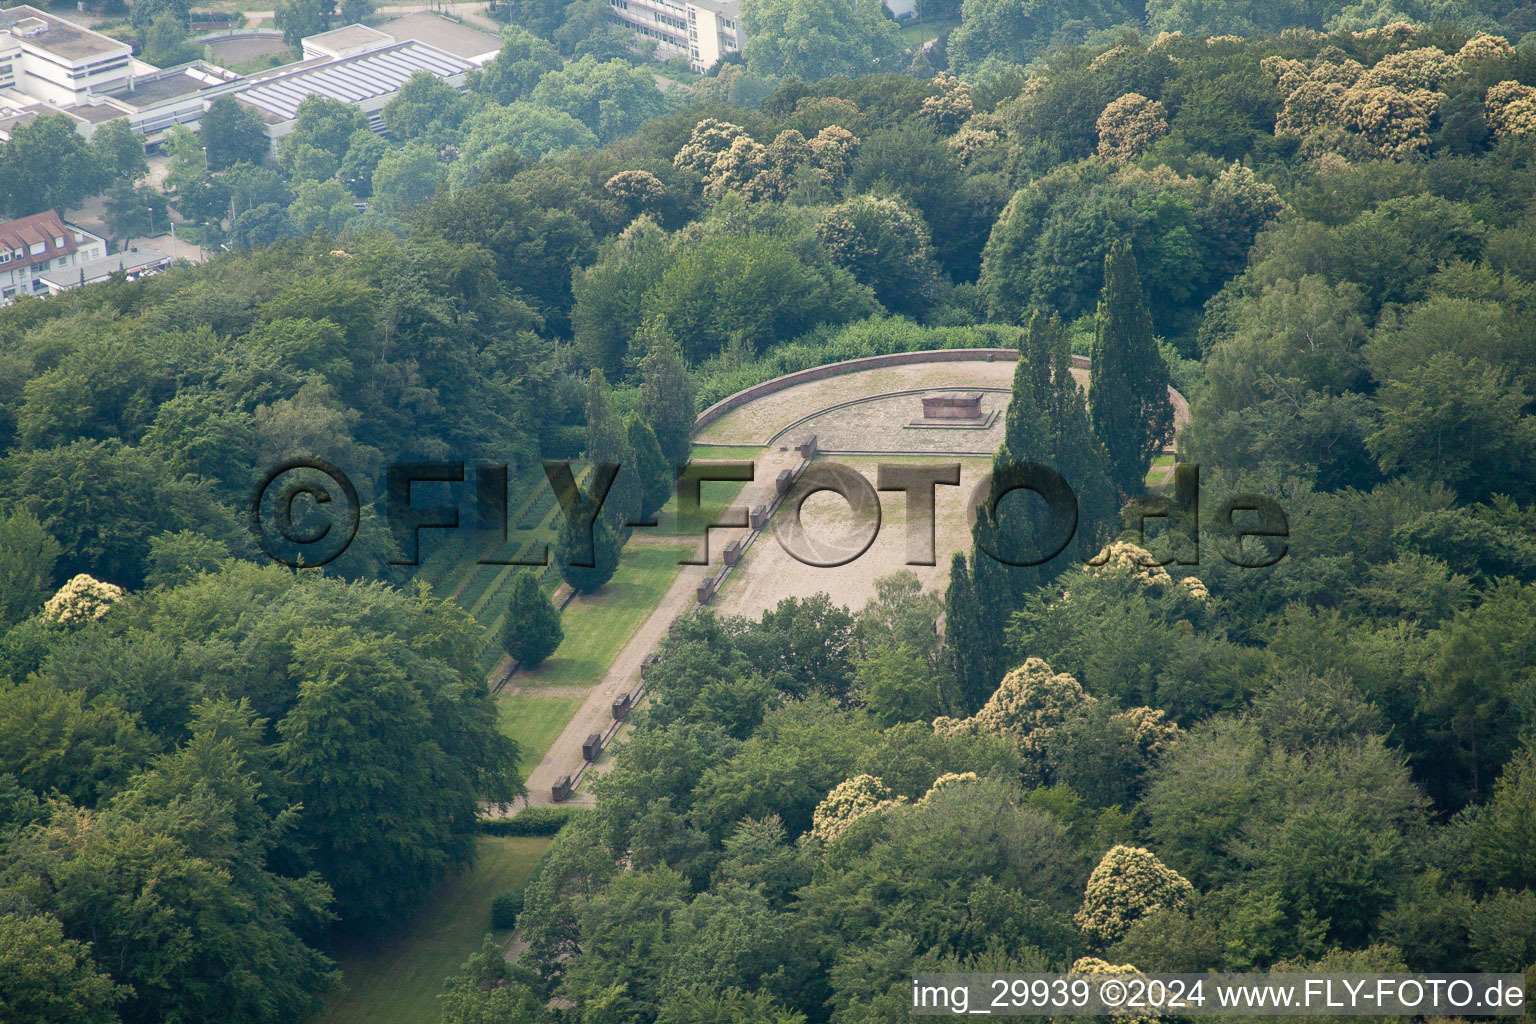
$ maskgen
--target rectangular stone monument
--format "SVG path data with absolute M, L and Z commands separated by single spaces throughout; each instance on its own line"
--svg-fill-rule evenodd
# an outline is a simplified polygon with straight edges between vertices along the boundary
M 928 419 L 959 420 L 980 420 L 982 416 L 980 405 L 982 396 L 980 392 L 954 392 L 922 396 L 923 418 Z

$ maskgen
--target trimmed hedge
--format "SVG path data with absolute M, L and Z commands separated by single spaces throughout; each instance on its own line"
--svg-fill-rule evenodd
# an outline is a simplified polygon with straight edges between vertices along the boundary
M 493 836 L 553 836 L 582 811 L 576 808 L 530 807 L 519 813 L 516 817 L 499 819 L 480 819 L 478 828 L 481 834 Z
M 788 373 L 850 359 L 901 352 L 961 348 L 1017 347 L 1021 328 L 993 323 L 966 327 L 923 326 L 900 317 L 876 318 L 841 325 L 821 327 L 795 340 L 772 347 L 752 361 L 733 365 L 721 357 L 703 362 L 695 372 L 696 404 L 700 411 L 733 393 Z
M 494 897 L 491 906 L 491 928 L 495 930 L 510 929 L 514 928 L 524 902 L 524 890 L 520 888 L 503 892 Z

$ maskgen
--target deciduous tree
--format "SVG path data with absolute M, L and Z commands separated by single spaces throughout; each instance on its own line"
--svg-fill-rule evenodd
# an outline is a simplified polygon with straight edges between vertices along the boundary
M 242 162 L 260 164 L 267 156 L 270 144 L 261 120 L 253 111 L 241 105 L 231 96 L 222 96 L 213 100 L 201 118 L 200 139 L 207 152 L 208 166 L 214 170 L 221 170 Z

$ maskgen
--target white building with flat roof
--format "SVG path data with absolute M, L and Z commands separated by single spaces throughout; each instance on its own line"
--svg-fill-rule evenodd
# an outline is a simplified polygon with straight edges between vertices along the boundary
M 35 8 L 23 5 L 0 11 L 0 89 L 14 89 L 22 94 L 62 106 L 77 104 L 92 96 L 109 95 L 128 89 L 136 69 L 130 45 L 82 27 Z
M 67 268 L 57 268 L 41 275 L 38 279 L 49 295 L 57 295 L 65 291 L 110 280 L 114 274 L 121 274 L 126 281 L 134 281 L 165 269 L 171 265 L 172 257 L 158 250 L 133 247 L 127 251 L 93 260 L 80 262 Z
M 454 20 L 428 11 L 416 11 L 383 22 L 376 26 L 378 31 L 389 34 L 396 41 L 413 41 L 420 42 L 463 58 L 478 66 L 484 65 L 497 55 L 501 47 L 500 34 L 487 31 L 461 20 Z
M 338 59 L 353 56 L 389 45 L 397 41 L 393 36 L 361 24 L 352 24 L 341 28 L 303 38 L 301 42 L 303 60 L 311 60 L 323 58 Z
M 381 110 L 414 73 L 427 72 L 457 88 L 464 88 L 472 62 L 419 41 L 396 42 L 338 60 L 322 58 L 290 65 L 249 77 L 235 94 L 239 101 L 256 109 L 268 125 L 268 135 L 274 139 L 288 133 L 304 99 L 314 94 L 358 106 L 369 118 L 370 126 L 378 130 L 382 125 Z
M 201 60 L 162 70 L 132 58 L 130 46 L 28 6 L 0 10 L 0 142 L 8 141 L 13 131 L 40 116 L 57 113 L 73 119 L 79 132 L 89 139 L 101 124 L 122 118 L 152 146 L 162 140 L 167 130 L 179 123 L 195 129 L 212 100 L 230 94 L 261 116 L 270 138 L 276 139 L 290 131 L 300 103 L 309 95 L 321 95 L 362 108 L 375 131 L 382 128 L 380 111 L 414 73 L 426 72 L 462 90 L 469 72 L 499 53 L 500 37 L 458 21 L 425 12 L 411 13 L 375 28 L 354 24 L 303 39 L 303 60 L 245 77 Z

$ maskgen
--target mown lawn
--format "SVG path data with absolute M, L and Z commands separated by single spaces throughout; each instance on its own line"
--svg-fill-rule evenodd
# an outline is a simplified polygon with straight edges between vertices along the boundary
M 688 555 L 692 548 L 677 545 L 655 546 L 628 544 L 623 550 L 617 571 L 608 584 L 593 594 L 578 596 L 567 606 L 561 618 L 565 638 L 553 656 L 533 672 L 520 672 L 515 678 L 523 688 L 558 685 L 590 686 L 599 681 L 624 645 L 644 623 L 681 570 L 680 560 Z
M 582 703 L 582 698 L 577 696 L 547 696 L 523 693 L 498 698 L 499 720 L 500 731 L 518 743 L 524 777 L 540 761 Z
M 918 46 L 938 37 L 944 29 L 958 26 L 959 21 L 939 21 L 936 22 L 906 25 L 898 29 L 898 35 L 903 45 L 909 48 Z
M 489 929 L 490 903 L 496 894 L 525 883 L 551 842 L 551 838 L 483 837 L 478 842 L 477 857 L 472 867 L 444 880 L 412 920 L 385 937 L 340 951 L 345 990 L 332 994 L 311 1024 L 430 1024 L 440 1019 L 439 996 L 445 979 L 456 972 L 468 956 L 478 949 Z
M 730 481 L 704 481 L 700 488 L 700 510 L 696 514 L 681 518 L 677 514 L 677 498 L 676 493 L 657 514 L 658 527 L 639 530 L 642 535 L 668 537 L 684 537 L 696 541 L 702 537 L 705 526 L 718 518 L 721 512 L 735 501 L 745 483 Z M 722 446 L 694 445 L 690 457 L 697 461 L 755 461 L 762 453 L 762 448 L 743 446 Z
M 1175 457 L 1171 454 L 1160 454 L 1154 458 L 1145 481 L 1150 488 L 1164 483 L 1166 479 L 1170 484 L 1172 479 L 1167 470 L 1175 464 Z

